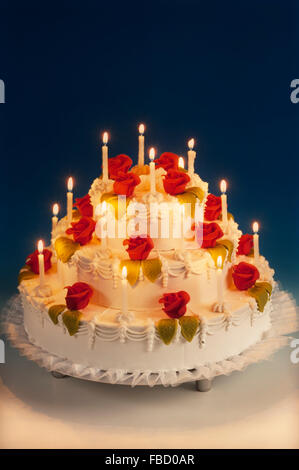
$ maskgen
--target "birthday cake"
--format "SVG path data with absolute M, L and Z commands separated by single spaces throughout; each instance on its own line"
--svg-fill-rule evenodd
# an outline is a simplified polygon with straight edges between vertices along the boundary
M 193 139 L 189 142 L 188 169 L 184 169 L 184 160 L 174 153 L 166 152 L 156 158 L 154 149 L 150 149 L 150 163 L 144 164 L 144 128 L 140 128 L 138 162 L 135 167 L 131 158 L 124 154 L 108 158 L 108 135 L 104 135 L 102 151 L 102 174 L 94 180 L 88 194 L 73 201 L 73 179 L 68 180 L 67 215 L 58 220 L 59 207 L 55 203 L 53 210 L 51 244 L 45 248 L 41 240 L 37 249 L 29 255 L 19 274 L 19 287 L 24 313 L 24 327 L 31 343 L 60 358 L 87 368 L 96 368 L 106 374 L 114 374 L 115 382 L 126 383 L 126 378 L 135 373 L 144 379 L 167 372 L 177 377 L 181 373 L 234 357 L 260 341 L 271 326 L 272 294 L 274 272 L 259 251 L 258 224 L 253 225 L 254 234 L 242 234 L 233 216 L 227 209 L 226 181 L 221 182 L 221 195 L 210 194 L 207 185 L 194 170 L 195 153 Z

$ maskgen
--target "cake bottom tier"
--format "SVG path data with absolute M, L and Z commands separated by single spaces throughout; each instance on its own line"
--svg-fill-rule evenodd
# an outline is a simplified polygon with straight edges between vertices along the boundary
M 142 372 L 158 373 L 162 371 L 177 371 L 196 368 L 224 360 L 241 353 L 248 348 L 261 340 L 264 333 L 271 328 L 271 301 L 268 302 L 263 313 L 258 313 L 252 310 L 248 304 L 227 319 L 223 314 L 218 320 L 214 318 L 201 320 L 199 328 L 191 342 L 186 341 L 181 335 L 179 330 L 171 344 L 167 345 L 162 342 L 153 324 L 143 328 L 128 324 L 110 324 L 98 322 L 83 322 L 75 336 L 70 336 L 62 324 L 54 325 L 51 321 L 46 311 L 31 303 L 26 296 L 22 294 L 22 301 L 24 313 L 24 327 L 30 342 L 59 357 L 87 367 L 93 367 L 103 370 L 121 370 L 129 373 Z

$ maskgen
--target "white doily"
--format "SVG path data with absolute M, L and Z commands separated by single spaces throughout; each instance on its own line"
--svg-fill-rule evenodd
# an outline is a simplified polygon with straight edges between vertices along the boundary
M 296 303 L 289 293 L 277 289 L 272 294 L 273 305 L 273 311 L 271 315 L 272 325 L 271 329 L 265 333 L 261 341 L 240 354 L 219 362 L 209 364 L 190 370 L 186 369 L 175 371 L 162 371 L 153 374 L 150 370 L 130 372 L 120 369 L 102 370 L 75 363 L 52 354 L 30 343 L 23 326 L 23 311 L 19 294 L 13 297 L 2 311 L 2 320 L 6 334 L 13 346 L 19 349 L 20 354 L 35 362 L 41 367 L 66 375 L 87 380 L 114 384 L 137 385 L 146 385 L 152 387 L 156 385 L 173 386 L 186 382 L 212 378 L 219 375 L 227 375 L 234 371 L 244 370 L 249 365 L 267 359 L 276 351 L 290 342 L 290 337 L 285 336 L 299 329 L 296 313 Z

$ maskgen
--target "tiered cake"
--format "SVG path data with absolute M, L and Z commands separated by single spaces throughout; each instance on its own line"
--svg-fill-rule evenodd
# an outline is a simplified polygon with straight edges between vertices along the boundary
M 191 143 L 188 155 L 188 172 L 184 168 L 177 155 L 168 152 L 155 159 L 152 149 L 150 165 L 144 165 L 144 139 L 139 139 L 139 164 L 133 168 L 131 158 L 123 154 L 109 159 L 107 146 L 103 145 L 103 174 L 93 182 L 88 195 L 76 200 L 73 207 L 71 180 L 69 184 L 67 216 L 60 219 L 53 217 L 51 245 L 45 250 L 42 245 L 28 257 L 19 277 L 19 285 L 24 311 L 24 325 L 30 341 L 52 354 L 80 365 L 126 376 L 136 372 L 147 377 L 165 371 L 178 375 L 182 371 L 191 370 L 235 356 L 261 340 L 263 333 L 271 327 L 271 295 L 274 273 L 263 256 L 259 254 L 258 235 L 242 234 L 232 215 L 227 212 L 226 183 L 222 182 L 222 196 L 209 195 L 208 186 L 194 171 L 195 154 Z

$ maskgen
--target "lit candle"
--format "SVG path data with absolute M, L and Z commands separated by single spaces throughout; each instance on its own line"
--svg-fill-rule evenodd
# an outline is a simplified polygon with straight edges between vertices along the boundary
M 53 206 L 53 210 L 52 225 L 52 233 L 55 230 L 58 222 L 58 218 L 57 216 L 59 212 L 59 206 L 56 202 Z
M 127 282 L 128 284 L 127 277 L 127 269 L 125 265 L 122 270 L 122 279 L 121 283 L 122 287 L 122 313 L 123 315 L 127 315 L 128 313 L 128 287 Z
M 101 231 L 102 235 L 101 240 L 101 245 L 103 249 L 106 249 L 107 247 L 107 204 L 105 200 L 102 204 L 101 211 L 102 215 L 101 222 Z
M 44 250 L 43 241 L 41 240 L 39 240 L 37 246 L 39 254 L 38 255 L 39 271 L 39 275 L 40 287 L 43 287 L 45 283 L 45 275 L 44 260 L 44 256 L 43 252 Z
M 150 190 L 151 194 L 155 194 L 156 190 L 155 177 L 155 165 L 154 161 L 155 157 L 155 149 L 153 148 L 151 148 L 149 152 L 150 164 Z
M 258 233 L 259 229 L 259 225 L 258 222 L 254 222 L 252 226 L 253 231 L 254 233 L 253 237 L 254 247 L 254 258 L 255 264 L 257 264 L 259 257 L 259 237 Z
M 217 261 L 217 300 L 218 304 L 222 305 L 223 303 L 223 272 L 222 265 L 223 261 L 221 256 L 218 256 Z
M 184 169 L 184 159 L 183 157 L 179 157 L 178 165 L 180 169 L 181 168 Z
M 191 177 L 194 173 L 194 161 L 196 156 L 196 152 L 193 150 L 194 146 L 194 140 L 193 138 L 188 141 L 189 152 L 188 150 L 188 173 Z
M 107 147 L 108 139 L 108 133 L 104 131 L 103 136 L 102 156 L 102 169 L 103 181 L 106 182 L 108 181 L 108 145 Z
M 68 190 L 67 195 L 67 225 L 69 226 L 71 224 L 72 220 L 73 200 L 73 180 L 71 176 L 68 180 L 67 187 Z
M 228 219 L 227 218 L 227 194 L 226 196 L 227 185 L 226 181 L 223 179 L 220 184 L 220 189 L 222 193 L 221 197 L 222 211 L 222 220 L 224 228 L 224 231 L 226 228 Z
M 144 164 L 144 132 L 145 128 L 144 124 L 140 124 L 139 127 L 139 140 L 138 159 L 138 164 L 139 166 L 143 166 Z

